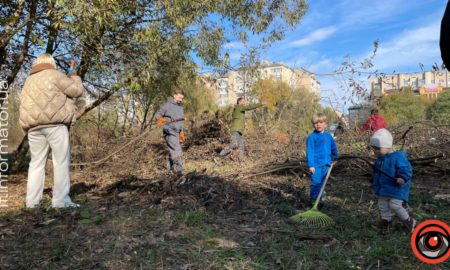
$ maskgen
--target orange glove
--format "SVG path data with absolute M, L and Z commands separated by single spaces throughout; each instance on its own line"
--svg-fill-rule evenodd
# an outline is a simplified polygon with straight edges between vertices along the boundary
M 163 123 L 163 122 L 167 121 L 165 119 L 161 118 L 159 118 L 157 124 L 158 125 L 162 125 Z
M 182 143 L 185 141 L 185 137 L 184 133 L 180 133 L 180 138 L 179 142 Z

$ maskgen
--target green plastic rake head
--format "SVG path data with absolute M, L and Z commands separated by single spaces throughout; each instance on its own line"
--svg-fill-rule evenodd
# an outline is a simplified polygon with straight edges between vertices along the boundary
M 325 214 L 320 212 L 317 208 L 322 194 L 330 174 L 333 166 L 333 163 L 327 173 L 326 178 L 322 186 L 313 208 L 305 212 L 294 215 L 290 219 L 295 222 L 305 226 L 320 227 L 324 227 L 331 226 L 335 225 L 335 221 L 329 217 Z
M 315 204 L 313 208 L 305 212 L 292 216 L 290 219 L 295 222 L 301 225 L 315 227 L 324 227 L 336 225 L 334 220 L 318 210 L 317 209 L 317 204 Z

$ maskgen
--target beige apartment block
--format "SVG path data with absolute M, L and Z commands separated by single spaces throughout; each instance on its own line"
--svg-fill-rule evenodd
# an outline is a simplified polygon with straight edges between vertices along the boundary
M 222 106 L 236 103 L 237 98 L 242 97 L 246 97 L 251 91 L 252 86 L 259 78 L 264 79 L 271 78 L 275 80 L 280 80 L 287 83 L 293 90 L 301 88 L 305 88 L 312 92 L 313 92 L 320 96 L 320 85 L 315 76 L 311 76 L 297 69 L 288 68 L 284 62 L 277 62 L 277 63 L 265 60 L 262 60 L 261 65 L 255 72 L 240 68 L 225 75 L 210 75 L 214 83 L 211 87 L 212 93 L 219 106 Z
M 321 87 L 320 83 L 314 75 L 309 75 L 297 69 L 295 69 L 295 86 L 298 88 L 302 88 L 309 89 L 309 91 L 314 93 L 318 95 L 320 98 L 321 92 Z
M 419 89 L 424 87 L 426 85 L 435 84 L 439 85 L 444 88 L 450 87 L 450 73 L 447 71 L 426 71 L 424 72 L 406 73 L 402 73 L 385 76 L 384 78 L 370 78 L 369 80 L 371 93 L 373 97 L 381 96 L 385 94 L 389 94 L 395 91 L 398 91 L 407 86 L 411 86 L 415 93 L 419 96 Z
M 216 87 L 217 91 L 216 97 L 217 103 L 221 106 L 227 105 L 229 104 L 230 96 L 229 88 L 230 88 L 229 81 L 229 75 L 221 75 L 216 79 L 216 83 L 213 85 Z

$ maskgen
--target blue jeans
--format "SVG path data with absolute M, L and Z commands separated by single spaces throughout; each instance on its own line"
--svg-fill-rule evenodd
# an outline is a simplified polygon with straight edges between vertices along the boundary
M 324 182 L 325 182 L 326 176 L 330 167 L 327 165 L 326 165 L 319 167 L 315 167 L 315 173 L 311 175 L 311 179 L 310 196 L 311 199 L 316 199 L 318 196 L 321 188 Z M 323 192 L 321 196 L 322 197 L 324 196 L 325 192 Z

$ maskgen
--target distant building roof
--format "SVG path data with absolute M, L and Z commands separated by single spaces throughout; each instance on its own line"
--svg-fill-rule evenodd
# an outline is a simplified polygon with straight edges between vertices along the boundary
M 350 110 L 354 110 L 365 109 L 370 108 L 373 106 L 369 104 L 356 104 L 358 105 L 351 106 L 347 109 Z

